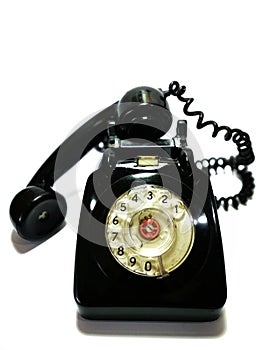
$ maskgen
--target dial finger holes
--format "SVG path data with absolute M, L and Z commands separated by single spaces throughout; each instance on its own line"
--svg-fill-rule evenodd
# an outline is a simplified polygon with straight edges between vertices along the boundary
M 171 191 L 160 186 L 145 184 L 133 188 L 121 195 L 114 203 L 107 216 L 105 233 L 109 250 L 116 261 L 124 268 L 133 273 L 144 276 L 161 277 L 166 276 L 182 264 L 189 254 L 193 244 L 194 238 L 194 231 L 193 220 L 191 214 L 181 198 Z

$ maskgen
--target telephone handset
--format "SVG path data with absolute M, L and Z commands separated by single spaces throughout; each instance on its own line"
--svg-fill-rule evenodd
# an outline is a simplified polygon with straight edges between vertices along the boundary
M 184 97 L 186 88 L 173 81 L 167 91 L 143 86 L 131 90 L 125 94 L 121 100 L 113 104 L 90 119 L 61 144 L 40 168 L 26 188 L 15 196 L 10 207 L 11 219 L 19 235 L 28 240 L 42 240 L 50 237 L 63 227 L 67 209 L 64 197 L 52 189 L 55 182 L 94 147 L 103 153 L 100 165 L 88 178 L 84 192 L 77 237 L 74 284 L 74 294 L 80 314 L 84 317 L 94 319 L 159 320 L 208 321 L 219 317 L 226 299 L 226 282 L 224 260 L 217 210 L 221 205 L 227 210 L 230 203 L 236 210 L 240 203 L 244 205 L 253 194 L 254 179 L 246 167 L 255 160 L 249 136 L 241 130 L 218 125 L 212 121 L 203 122 L 204 113 L 188 111 L 193 99 Z M 168 139 L 164 137 L 170 128 L 173 120 L 167 100 L 169 96 L 176 96 L 184 105 L 184 113 L 188 116 L 198 116 L 197 129 L 213 124 L 213 138 L 221 131 L 225 132 L 225 141 L 231 140 L 237 145 L 238 153 L 236 157 L 205 160 L 194 162 L 192 150 L 187 147 L 187 124 L 185 120 L 178 120 L 176 136 Z M 213 194 L 208 171 L 228 165 L 239 176 L 243 184 L 241 191 L 233 196 L 217 200 Z

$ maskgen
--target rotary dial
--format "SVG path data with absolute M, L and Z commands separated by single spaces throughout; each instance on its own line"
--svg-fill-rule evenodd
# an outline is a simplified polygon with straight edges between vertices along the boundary
M 189 254 L 193 245 L 194 237 L 194 229 L 192 216 L 189 210 L 180 197 L 174 194 L 172 191 L 160 186 L 152 185 L 147 184 L 135 187 L 124 193 L 115 201 L 107 216 L 106 225 L 106 238 L 108 246 L 113 256 L 121 266 L 134 273 L 145 276 L 152 276 L 161 277 L 166 276 L 182 264 Z

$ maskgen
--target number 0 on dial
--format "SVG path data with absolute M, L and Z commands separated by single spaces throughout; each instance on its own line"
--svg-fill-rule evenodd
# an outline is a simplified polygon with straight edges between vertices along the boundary
M 162 277 L 167 275 L 178 267 L 185 261 L 189 254 L 193 245 L 194 239 L 194 230 L 193 219 L 189 210 L 180 197 L 174 194 L 172 191 L 160 186 L 152 185 L 142 185 L 133 188 L 121 195 L 114 203 L 108 214 L 106 222 L 106 238 L 109 249 L 114 257 L 121 266 L 134 273 L 145 276 L 151 276 Z

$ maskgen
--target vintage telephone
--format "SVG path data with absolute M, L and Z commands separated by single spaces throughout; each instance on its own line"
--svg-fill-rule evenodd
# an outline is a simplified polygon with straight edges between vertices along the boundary
M 223 251 L 217 213 L 217 208 L 221 205 L 227 210 L 230 203 L 236 210 L 240 203 L 244 205 L 253 193 L 254 179 L 246 167 L 255 160 L 249 136 L 241 130 L 218 125 L 212 121 L 203 122 L 203 113 L 188 111 L 193 99 L 184 97 L 186 88 L 172 81 L 167 92 L 143 86 L 128 91 L 122 99 L 100 112 L 84 124 L 62 143 L 39 169 L 26 188 L 15 196 L 10 207 L 11 219 L 19 235 L 28 240 L 43 240 L 51 236 L 63 227 L 66 213 L 66 200 L 52 189 L 55 181 L 59 178 L 93 148 L 104 153 L 99 168 L 90 175 L 86 183 L 79 223 L 76 251 L 74 285 L 74 294 L 81 316 L 92 319 L 159 320 L 208 321 L 218 319 L 226 299 L 226 281 Z M 213 125 L 213 138 L 222 130 L 226 141 L 232 140 L 237 145 L 238 153 L 236 157 L 205 160 L 195 163 L 192 151 L 186 146 L 187 126 L 185 119 L 177 121 L 177 135 L 169 139 L 163 137 L 171 127 L 173 119 L 167 101 L 168 96 L 175 96 L 184 103 L 184 113 L 188 116 L 198 116 L 197 129 Z M 210 182 L 209 170 L 229 165 L 242 181 L 242 189 L 237 195 L 217 200 L 214 196 Z

